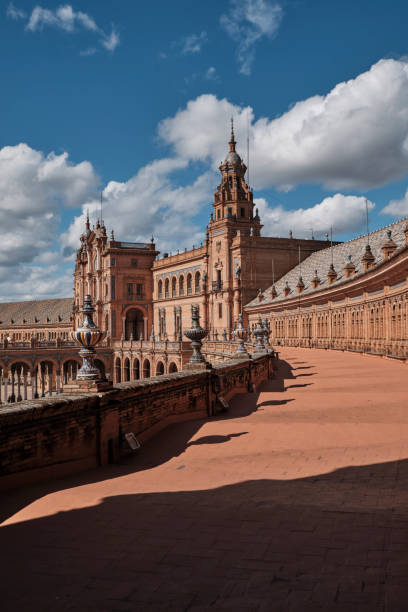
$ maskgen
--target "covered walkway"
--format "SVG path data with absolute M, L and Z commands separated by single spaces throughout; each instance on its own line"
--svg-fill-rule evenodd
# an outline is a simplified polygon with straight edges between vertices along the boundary
M 0 506 L 4 522 L 0 530 L 2 610 L 115 611 L 199 611 L 206 610 L 315 612 L 320 610 L 406 612 L 408 597 L 408 453 L 407 365 L 397 361 L 340 352 L 289 348 L 282 350 L 278 376 L 253 394 L 236 397 L 229 412 L 213 420 L 186 423 L 168 428 L 125 463 L 3 495 Z

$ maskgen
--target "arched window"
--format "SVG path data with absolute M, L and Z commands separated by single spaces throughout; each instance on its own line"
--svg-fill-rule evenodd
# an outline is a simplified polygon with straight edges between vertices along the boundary
M 187 295 L 193 294 L 192 293 L 192 275 L 189 273 L 187 276 Z
M 162 297 L 163 285 L 162 280 L 159 280 L 158 285 L 158 298 L 161 299 Z
M 164 366 L 163 362 L 159 361 L 156 366 L 156 375 L 163 375 L 164 373 Z
M 169 280 L 167 277 L 165 280 L 165 298 L 168 298 L 169 296 Z
M 124 362 L 124 382 L 128 382 L 130 379 L 130 363 L 129 358 L 126 358 Z
M 133 364 L 133 372 L 132 376 L 133 380 L 139 380 L 140 378 L 140 363 L 138 359 L 136 358 L 135 357 Z
M 199 293 L 201 289 L 200 285 L 201 283 L 201 276 L 199 271 L 197 271 L 195 275 L 195 293 Z
M 172 297 L 176 296 L 177 293 L 176 288 L 177 281 L 176 277 L 173 277 L 172 280 Z
M 150 376 L 150 362 L 148 359 L 144 359 L 146 360 L 143 363 L 143 378 L 149 378 Z
M 177 365 L 173 362 L 171 362 L 169 366 L 169 373 L 173 373 L 178 371 Z
M 180 275 L 179 280 L 179 295 L 184 295 L 184 276 L 182 275 Z
M 120 383 L 121 381 L 121 361 L 119 357 L 117 357 L 115 363 L 115 381 L 116 383 Z

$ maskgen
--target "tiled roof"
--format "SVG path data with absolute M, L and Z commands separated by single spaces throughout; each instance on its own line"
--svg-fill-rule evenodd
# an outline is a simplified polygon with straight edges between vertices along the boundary
M 0 303 L 0 325 L 5 326 L 9 326 L 13 324 L 29 324 L 36 325 L 50 323 L 69 323 L 72 312 L 73 298 L 68 298 L 45 300 L 41 300 L 18 302 Z
M 260 303 L 256 297 L 246 306 L 255 306 L 270 303 L 274 304 L 287 299 L 291 299 L 298 295 L 297 284 L 301 275 L 305 286 L 301 296 L 329 287 L 327 277 L 331 261 L 331 248 L 322 250 L 316 251 L 303 261 L 300 266 L 296 266 L 275 283 L 277 295 L 272 301 L 271 294 L 272 284 L 263 294 L 264 298 Z M 348 256 L 351 255 L 351 260 L 355 267 L 355 276 L 362 273 L 362 260 L 367 242 L 367 234 L 355 239 L 333 246 L 333 262 L 334 268 L 337 273 L 337 280 L 329 286 L 335 287 L 346 281 L 344 268 L 348 261 Z M 388 241 L 387 230 L 392 230 L 392 239 L 399 249 L 405 245 L 405 237 L 404 230 L 408 217 L 369 234 L 369 241 L 372 253 L 375 259 L 374 266 L 382 261 L 382 246 Z M 317 269 L 317 275 L 320 279 L 320 285 L 314 290 L 311 282 L 315 274 Z M 287 281 L 291 291 L 286 297 L 283 291 Z

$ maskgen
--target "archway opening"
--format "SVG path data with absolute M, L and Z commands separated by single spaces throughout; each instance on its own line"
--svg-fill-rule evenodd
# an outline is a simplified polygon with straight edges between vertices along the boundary
M 140 378 L 140 363 L 138 359 L 136 357 L 133 362 L 133 380 L 139 380 Z
M 156 366 L 156 375 L 163 375 L 164 373 L 164 366 L 163 362 L 159 361 Z
M 143 363 L 143 378 L 149 378 L 150 376 L 150 362 L 148 359 L 144 359 L 146 360 Z
M 169 373 L 179 372 L 178 371 L 177 365 L 173 362 L 171 362 L 169 366 Z
M 115 361 L 115 381 L 116 383 L 120 383 L 121 381 L 121 361 L 119 357 L 117 357 Z
M 76 380 L 78 370 L 80 367 L 79 363 L 75 360 L 69 360 L 63 363 L 63 384 L 68 384 Z
M 130 381 L 130 363 L 129 358 L 126 358 L 124 362 L 124 382 L 126 382 Z

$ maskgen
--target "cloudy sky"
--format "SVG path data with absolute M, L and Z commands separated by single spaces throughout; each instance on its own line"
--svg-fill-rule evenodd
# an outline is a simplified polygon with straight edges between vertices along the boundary
M 202 241 L 218 179 L 218 164 L 226 154 L 230 116 L 234 117 L 239 150 L 246 161 L 249 136 L 250 179 L 264 224 L 264 235 L 287 236 L 290 229 L 295 236 L 323 236 L 332 225 L 336 239 L 348 239 L 364 232 L 365 200 L 369 202 L 371 230 L 408 215 L 408 48 L 406 39 L 407 3 L 394 0 L 391 6 L 376 0 L 285 0 L 233 0 L 201 2 L 152 0 L 148 3 L 80 0 L 73 5 L 50 1 L 15 0 L 1 4 L 0 33 L 2 92 L 0 99 L 0 300 L 71 296 L 73 260 L 87 209 L 94 223 L 99 211 L 99 193 L 103 192 L 105 222 L 119 240 L 146 241 L 153 234 L 161 251 L 175 251 Z

